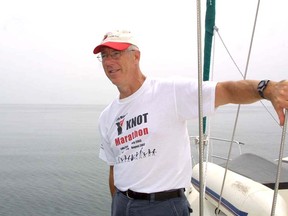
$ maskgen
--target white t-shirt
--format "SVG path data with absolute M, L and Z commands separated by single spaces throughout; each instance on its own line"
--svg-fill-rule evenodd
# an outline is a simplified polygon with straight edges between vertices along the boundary
M 181 188 L 189 186 L 192 174 L 192 168 L 189 137 L 186 120 L 198 117 L 198 84 L 196 80 L 186 79 L 160 80 L 147 78 L 139 90 L 132 95 L 124 99 L 116 99 L 101 113 L 99 120 L 99 126 L 101 138 L 100 158 L 109 164 L 114 166 L 114 183 L 117 188 L 122 191 L 130 190 L 141 192 L 149 193 Z M 206 115 L 213 113 L 215 109 L 215 89 L 216 83 L 212 82 L 204 82 L 202 87 L 203 95 L 203 114 Z

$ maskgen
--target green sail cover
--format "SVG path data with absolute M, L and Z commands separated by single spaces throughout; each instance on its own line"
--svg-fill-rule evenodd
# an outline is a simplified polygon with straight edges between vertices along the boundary
M 206 9 L 205 26 L 204 53 L 204 60 L 203 77 L 203 81 L 205 81 L 209 80 L 210 72 L 211 52 L 212 45 L 212 41 L 215 23 L 215 0 L 207 0 L 206 5 Z M 206 117 L 204 117 L 203 120 L 203 132 L 205 135 L 206 129 Z

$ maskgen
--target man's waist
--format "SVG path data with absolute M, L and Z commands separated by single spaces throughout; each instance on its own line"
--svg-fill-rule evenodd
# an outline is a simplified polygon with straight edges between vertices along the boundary
M 123 191 L 119 191 L 123 194 L 130 199 L 147 200 L 164 201 L 170 199 L 184 196 L 184 189 L 182 188 L 180 189 L 171 190 L 167 191 L 163 191 L 154 193 L 146 193 L 136 192 L 131 190 Z

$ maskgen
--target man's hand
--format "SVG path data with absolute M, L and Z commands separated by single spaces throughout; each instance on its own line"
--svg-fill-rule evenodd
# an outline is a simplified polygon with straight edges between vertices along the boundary
M 285 109 L 288 109 L 288 80 L 282 80 L 284 81 L 276 82 L 272 82 L 270 81 L 266 88 L 264 92 L 265 97 L 269 100 L 270 100 L 278 116 L 280 123 L 281 127 L 282 126 L 284 125 L 285 115 Z

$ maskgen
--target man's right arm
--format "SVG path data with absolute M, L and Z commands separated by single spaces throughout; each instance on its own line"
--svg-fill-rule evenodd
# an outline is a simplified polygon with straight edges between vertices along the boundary
M 110 166 L 109 179 L 109 184 L 111 196 L 113 197 L 113 196 L 116 191 L 114 183 L 114 166 Z
M 239 81 L 234 81 L 218 82 L 216 89 L 215 107 L 216 107 L 230 103 L 237 104 L 247 104 L 255 102 L 262 99 L 259 94 L 257 88 L 258 84 L 261 80 L 241 80 Z M 279 82 L 271 81 L 269 83 L 265 89 L 264 95 L 266 99 L 270 101 L 278 115 L 280 121 L 280 125 L 283 126 L 285 117 L 284 113 L 284 109 L 288 109 L 288 80 L 284 80 Z

